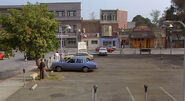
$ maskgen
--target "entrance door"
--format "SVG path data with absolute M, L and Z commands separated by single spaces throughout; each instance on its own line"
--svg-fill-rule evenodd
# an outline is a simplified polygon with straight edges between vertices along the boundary
M 147 40 L 146 43 L 146 48 L 150 48 L 150 40 Z

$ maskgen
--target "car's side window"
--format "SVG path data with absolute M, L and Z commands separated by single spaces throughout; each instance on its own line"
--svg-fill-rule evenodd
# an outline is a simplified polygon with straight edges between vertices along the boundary
M 71 59 L 66 63 L 75 63 L 75 59 Z
M 83 63 L 83 60 L 82 59 L 78 59 L 77 58 L 76 63 Z

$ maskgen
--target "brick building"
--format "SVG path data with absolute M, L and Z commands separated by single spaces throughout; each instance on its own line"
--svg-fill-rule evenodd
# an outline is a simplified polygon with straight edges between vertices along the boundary
M 128 25 L 127 20 L 127 11 L 123 11 L 116 9 L 118 10 L 100 10 L 100 38 L 101 36 L 100 41 L 100 46 L 111 47 L 113 47 L 118 48 L 119 46 L 119 42 L 118 37 L 120 28 L 121 29 L 127 29 Z
M 100 26 L 100 20 L 83 20 L 81 26 L 82 29 L 80 29 L 86 31 L 84 32 L 86 36 L 86 38 L 82 38 L 81 40 L 87 43 L 87 47 L 90 49 L 94 49 L 99 46 L 99 40 Z

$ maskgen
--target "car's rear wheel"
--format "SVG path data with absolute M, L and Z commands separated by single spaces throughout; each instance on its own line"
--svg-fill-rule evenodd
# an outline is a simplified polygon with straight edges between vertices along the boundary
M 88 72 L 89 70 L 89 68 L 87 67 L 83 67 L 83 72 Z
M 57 67 L 54 69 L 58 72 L 61 72 L 62 70 L 62 68 L 58 66 L 59 67 Z

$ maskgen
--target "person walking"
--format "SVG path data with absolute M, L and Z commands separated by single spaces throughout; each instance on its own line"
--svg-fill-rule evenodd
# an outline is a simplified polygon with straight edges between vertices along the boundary
M 44 59 L 41 59 L 40 66 L 39 70 L 40 68 L 40 80 L 44 79 L 44 70 L 45 66 Z
M 27 61 L 27 55 L 28 54 L 24 53 L 24 60 Z
M 54 56 L 56 60 L 56 62 L 58 62 L 60 57 L 59 58 L 59 54 L 57 50 L 55 54 L 54 55 Z

